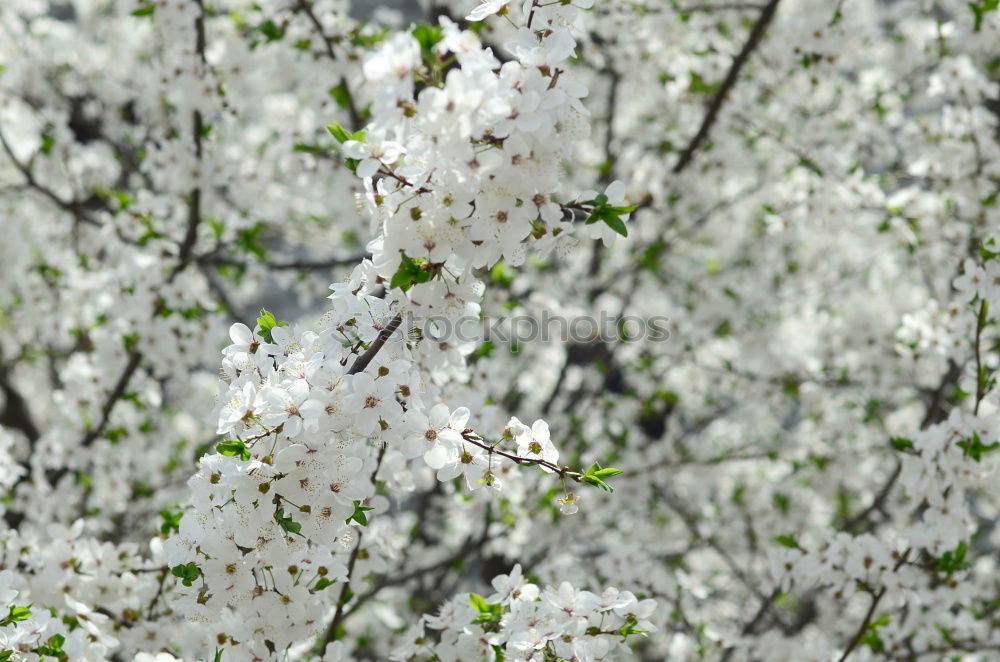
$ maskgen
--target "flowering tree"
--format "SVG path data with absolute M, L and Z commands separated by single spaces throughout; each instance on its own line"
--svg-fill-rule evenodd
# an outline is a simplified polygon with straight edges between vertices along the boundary
M 1000 53 L 1000 6 L 988 1 L 789 0 L 754 3 L 559 0 L 422 2 L 409 13 L 340 0 L 73 0 L 16 0 L 0 5 L 0 186 L 4 235 L 0 250 L 0 660 L 691 660 L 993 659 L 1000 652 L 996 468 L 1000 459 Z

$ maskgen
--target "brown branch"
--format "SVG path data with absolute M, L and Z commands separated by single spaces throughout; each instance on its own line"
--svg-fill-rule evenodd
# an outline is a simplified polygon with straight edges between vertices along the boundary
M 282 271 L 283 270 L 323 270 L 357 263 L 370 255 L 366 252 L 345 257 L 322 259 L 295 259 L 285 262 L 275 262 L 261 261 L 260 264 L 267 269 Z M 245 269 L 249 263 L 238 259 L 212 254 L 208 254 L 195 257 L 200 264 L 212 265 L 231 266 Z
M 901 473 L 902 467 L 902 462 L 897 462 L 896 467 L 870 505 L 863 510 L 847 520 L 840 527 L 840 531 L 851 533 L 860 525 L 867 521 L 870 515 L 876 511 L 882 509 Z
M 762 10 L 765 5 L 752 3 L 719 3 L 717 4 L 708 4 L 679 7 L 677 11 L 683 14 L 701 12 L 730 11 L 739 11 Z
M 723 82 L 711 102 L 697 133 L 681 154 L 673 170 L 674 175 L 682 172 L 691 162 L 696 151 L 708 137 L 725 99 L 737 81 L 741 70 L 748 60 L 750 56 L 759 44 L 766 30 L 774 17 L 779 0 L 770 0 L 761 13 L 741 51 L 734 60 Z
M 225 310 L 231 321 L 236 322 L 241 322 L 251 319 L 252 315 L 245 311 L 236 303 L 232 299 L 218 280 L 211 270 L 202 266 L 201 270 L 207 281 L 209 288 Z
M 190 194 L 188 221 L 186 233 L 179 247 L 179 259 L 169 276 L 167 282 L 172 282 L 176 276 L 186 268 L 191 261 L 195 245 L 197 241 L 197 232 L 202 219 L 201 208 L 202 191 L 200 187 L 196 187 Z M 196 0 L 199 12 L 195 20 L 196 46 L 196 51 L 204 68 L 206 63 L 205 52 L 206 46 L 205 23 L 205 10 L 202 0 Z M 202 142 L 204 130 L 204 121 L 201 111 L 196 109 L 193 113 L 192 120 L 192 129 L 196 160 L 201 163 L 203 155 L 203 149 Z M 201 169 L 199 164 L 199 175 Z
M 169 567 L 163 567 L 158 569 L 160 574 L 158 580 L 158 587 L 156 592 L 149 604 L 147 610 L 147 620 L 151 620 L 153 617 L 153 612 L 163 593 L 165 587 L 166 579 L 169 573 Z M 148 569 L 154 571 L 157 569 Z
M 49 188 L 41 184 L 36 180 L 30 167 L 26 164 L 17 159 L 11 147 L 2 132 L 0 132 L 0 145 L 15 167 L 25 179 L 27 186 L 40 193 L 58 207 L 71 214 L 79 222 L 98 227 L 102 225 L 99 221 L 87 215 L 80 201 L 76 199 L 66 201 Z
M 346 611 L 342 620 L 345 620 L 357 611 L 360 607 L 386 588 L 403 584 L 433 572 L 451 567 L 456 563 L 466 558 L 473 550 L 482 549 L 489 538 L 488 533 L 491 520 L 488 516 L 481 535 L 477 536 L 470 535 L 457 551 L 441 560 L 394 577 L 384 579 L 368 592 L 362 595 L 356 600 L 350 609 Z
M 868 628 L 877 607 L 879 603 L 887 591 L 886 587 L 882 587 L 878 592 L 874 594 L 869 608 L 859 628 L 850 641 L 839 660 L 839 662 L 844 662 L 850 655 L 860 642 Z
M 885 595 L 888 590 L 884 585 L 878 592 L 872 594 L 872 603 L 868 608 L 868 612 L 857 631 L 848 643 L 838 662 L 844 662 L 858 646 L 868 629 L 879 603 Z M 910 555 L 910 549 L 907 549 L 893 567 L 893 572 L 899 570 L 906 562 Z
M 569 477 L 579 482 L 581 478 L 582 474 L 577 472 L 573 472 L 567 467 L 561 467 L 545 460 L 534 458 L 523 457 L 501 450 L 494 444 L 487 443 L 473 436 L 473 432 L 469 429 L 462 432 L 462 436 L 463 440 L 489 452 L 491 454 L 495 454 L 510 460 L 519 465 L 525 464 L 532 465 L 539 465 L 548 468 L 560 477 Z
M 110 416 L 115 405 L 124 395 L 130 381 L 140 365 L 143 355 L 137 351 L 132 351 L 129 355 L 129 360 L 101 409 L 101 419 L 97 427 L 87 433 L 79 444 L 84 447 L 89 447 L 104 431 L 110 420 Z
M 860 626 L 846 647 L 838 662 L 845 662 L 858 645 L 863 637 L 869 626 L 879 603 L 887 591 L 887 587 L 883 586 L 879 591 L 873 594 L 873 598 L 870 606 Z M 908 549 L 903 554 L 894 567 L 894 571 L 898 570 L 907 560 L 911 551 Z
M 347 570 L 347 578 L 340 592 L 335 613 L 329 624 L 319 652 L 322 655 L 329 644 L 336 639 L 337 631 L 345 616 L 345 607 L 351 598 L 349 594 L 352 576 L 361 547 L 362 533 L 359 529 L 356 544 L 349 559 Z M 376 486 L 376 478 L 384 457 L 387 446 L 381 445 L 375 469 L 371 475 L 371 484 Z M 400 319 L 398 315 L 395 319 Z
M 980 405 L 986 394 L 986 375 L 982 361 L 981 350 L 981 337 L 987 321 L 988 305 L 986 300 L 982 300 L 977 315 L 977 323 L 974 342 L 976 377 L 976 398 L 973 411 L 974 415 L 978 415 Z
M 321 22 L 315 14 L 313 10 L 312 3 L 308 0 L 299 0 L 298 5 L 301 10 L 308 18 L 323 41 L 328 55 L 330 59 L 335 61 L 338 59 L 333 47 L 333 40 L 328 37 L 325 32 Z M 339 83 L 344 92 L 347 103 L 347 109 L 353 125 L 352 129 L 359 129 L 364 123 L 363 118 L 357 108 L 347 84 L 346 78 L 342 76 Z
M 0 389 L 3 393 L 5 402 L 4 407 L 0 412 L 0 424 L 8 428 L 20 430 L 27 438 L 32 446 L 39 438 L 41 433 L 31 414 L 30 407 L 25 399 L 9 380 L 9 374 L 5 367 L 0 366 Z
M 397 314 L 379 334 L 367 351 L 359 356 L 352 365 L 347 374 L 352 375 L 362 371 L 366 368 L 400 325 L 402 321 L 402 314 Z

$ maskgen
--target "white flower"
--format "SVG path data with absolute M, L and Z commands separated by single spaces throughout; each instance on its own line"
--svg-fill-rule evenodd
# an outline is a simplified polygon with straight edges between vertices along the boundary
M 490 16 L 498 13 L 507 8 L 508 0 L 482 0 L 481 4 L 475 8 L 466 16 L 466 20 L 471 21 L 480 21 Z
M 263 407 L 264 401 L 257 390 L 257 384 L 249 380 L 244 380 L 234 384 L 222 398 L 223 403 L 220 410 L 217 429 L 217 434 L 227 434 L 239 426 L 248 425 L 255 415 L 257 411 Z
M 437 471 L 437 478 L 441 481 L 448 481 L 460 476 L 464 476 L 467 486 L 472 490 L 478 489 L 483 483 L 482 479 L 488 467 L 488 459 L 486 453 L 478 447 L 470 444 L 463 444 L 465 446 L 456 452 L 448 454 L 445 464 Z
M 509 575 L 497 575 L 491 582 L 495 592 L 487 600 L 491 603 L 499 602 L 506 605 L 519 600 L 530 602 L 534 601 L 539 595 L 539 588 L 535 585 L 527 582 L 523 576 L 520 564 L 516 564 Z
M 558 462 L 559 453 L 551 442 L 548 424 L 543 420 L 536 420 L 532 426 L 529 434 L 523 433 L 515 438 L 518 445 L 517 454 L 521 457 L 548 462 L 554 464 Z M 548 472 L 554 471 L 550 468 L 542 465 L 542 470 Z
M 303 379 L 296 379 L 288 387 L 270 384 L 261 389 L 261 394 L 268 407 L 261 417 L 262 423 L 270 429 L 283 424 L 283 433 L 289 437 L 297 437 L 304 427 L 314 427 L 314 423 L 323 415 L 324 407 L 320 400 L 310 398 L 310 385 Z
M 391 166 L 406 152 L 406 148 L 398 142 L 385 139 L 384 132 L 378 131 L 372 131 L 366 136 L 365 141 L 349 140 L 342 145 L 345 156 L 361 160 L 356 169 L 357 176 L 363 178 L 370 178 L 384 165 Z
M 353 421 L 358 430 L 363 434 L 371 434 L 379 424 L 380 419 L 387 418 L 396 419 L 401 413 L 394 397 L 395 386 L 391 380 L 381 378 L 377 379 L 366 373 L 362 372 L 352 376 L 350 383 L 352 392 L 343 399 L 345 409 L 353 414 Z

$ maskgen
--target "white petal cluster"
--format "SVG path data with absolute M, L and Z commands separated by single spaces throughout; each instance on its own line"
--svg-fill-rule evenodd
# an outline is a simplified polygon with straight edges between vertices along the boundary
M 630 635 L 645 634 L 655 629 L 649 619 L 657 606 L 654 600 L 640 600 L 630 592 L 608 587 L 600 595 L 574 588 L 567 582 L 543 590 L 526 580 L 518 563 L 508 575 L 497 575 L 492 582 L 495 592 L 487 597 L 471 594 L 459 594 L 441 606 L 436 615 L 427 615 L 406 633 L 409 643 L 394 651 L 392 659 L 410 661 L 435 659 L 447 662 L 469 659 L 485 659 L 502 655 L 503 659 L 524 662 L 558 658 L 586 662 L 611 659 L 622 650 L 622 644 Z M 438 641 L 429 643 L 427 630 L 438 632 Z

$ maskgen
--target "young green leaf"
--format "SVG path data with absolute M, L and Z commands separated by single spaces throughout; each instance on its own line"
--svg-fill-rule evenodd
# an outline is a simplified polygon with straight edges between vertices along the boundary
M 283 529 L 289 533 L 301 535 L 301 524 L 295 521 L 289 516 L 285 515 L 284 510 L 280 508 L 274 513 L 274 518 Z
M 228 440 L 220 442 L 216 445 L 216 450 L 222 455 L 229 457 L 239 457 L 243 461 L 248 461 L 252 454 L 243 441 L 237 440 Z

